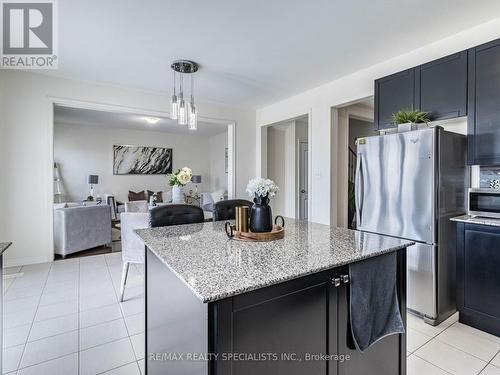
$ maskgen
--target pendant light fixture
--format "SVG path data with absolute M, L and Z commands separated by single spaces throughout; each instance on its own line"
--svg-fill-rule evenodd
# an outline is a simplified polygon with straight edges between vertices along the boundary
M 178 123 L 181 125 L 186 125 L 187 123 L 187 110 L 184 98 L 183 91 L 183 77 L 181 73 L 180 82 L 180 92 L 179 96 L 180 100 L 179 104 Z
M 176 119 L 179 125 L 188 125 L 189 130 L 197 130 L 197 110 L 194 104 L 194 79 L 193 75 L 198 69 L 198 64 L 192 61 L 186 60 L 177 60 L 172 63 L 171 67 L 174 71 L 174 90 L 171 103 L 171 119 Z M 191 84 L 190 101 L 185 102 L 184 95 L 184 76 L 188 74 L 191 75 Z M 179 73 L 179 96 L 176 95 L 176 81 L 175 76 Z
M 174 90 L 173 95 L 171 100 L 170 113 L 170 118 L 174 120 L 177 120 L 178 118 L 178 100 L 176 94 L 176 72 L 174 69 Z
M 188 126 L 189 130 L 197 130 L 197 117 L 196 108 L 194 102 L 194 80 L 192 75 L 191 77 L 191 99 L 189 107 L 188 118 Z

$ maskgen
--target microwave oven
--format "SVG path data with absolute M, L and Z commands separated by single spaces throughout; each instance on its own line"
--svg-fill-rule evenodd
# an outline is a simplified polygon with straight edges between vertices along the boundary
M 468 195 L 468 214 L 471 216 L 475 216 L 493 218 L 500 218 L 500 189 L 488 189 L 470 188 Z

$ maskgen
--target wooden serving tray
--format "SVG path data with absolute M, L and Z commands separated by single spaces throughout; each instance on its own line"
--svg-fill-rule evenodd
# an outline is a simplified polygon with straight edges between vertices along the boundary
M 271 232 L 263 232 L 259 233 L 249 232 L 242 232 L 236 231 L 234 225 L 226 225 L 226 232 L 228 236 L 232 239 L 240 241 L 253 242 L 266 242 L 278 240 L 284 238 L 285 231 L 283 227 L 279 225 L 274 224 Z

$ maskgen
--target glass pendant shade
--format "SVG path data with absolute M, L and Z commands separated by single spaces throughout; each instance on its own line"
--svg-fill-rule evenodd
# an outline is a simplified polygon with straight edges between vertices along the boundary
M 188 60 L 175 60 L 170 67 L 174 70 L 173 83 L 173 94 L 170 105 L 170 118 L 173 120 L 177 120 L 178 125 L 187 125 L 189 130 L 197 130 L 197 109 L 194 103 L 194 74 L 199 70 L 199 65 L 195 62 Z M 190 79 L 190 83 L 191 89 L 187 100 L 183 100 L 186 95 L 184 81 L 186 79 Z
M 170 109 L 170 118 L 174 120 L 176 120 L 178 117 L 178 102 L 177 97 L 178 96 L 174 95 L 172 97 Z
M 189 113 L 189 117 L 188 126 L 189 130 L 197 130 L 197 115 L 196 106 L 195 108 L 194 104 L 191 104 Z
M 187 110 L 186 105 L 184 99 L 181 99 L 180 101 L 178 113 L 178 123 L 181 125 L 186 125 L 187 123 Z

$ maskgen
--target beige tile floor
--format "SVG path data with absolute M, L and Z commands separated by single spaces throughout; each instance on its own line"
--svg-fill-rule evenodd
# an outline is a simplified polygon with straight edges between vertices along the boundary
M 4 269 L 4 362 L 3 374 L 70 375 L 104 374 L 111 375 L 144 375 L 144 277 L 142 265 L 134 265 L 130 270 L 125 302 L 119 304 L 118 296 L 121 273 L 121 253 L 112 253 L 60 261 L 49 263 Z M 459 323 L 455 315 L 437 327 L 431 327 L 416 317 L 408 315 L 408 375 L 470 375 L 474 374 L 491 375 L 500 375 L 500 338 Z
M 458 322 L 458 313 L 436 327 L 429 326 L 421 320 L 408 314 L 407 345 L 408 352 L 407 363 L 408 375 L 444 375 L 448 374 L 459 375 L 471 375 L 475 374 L 490 375 L 500 375 L 500 337 L 495 336 L 481 331 Z
M 117 375 L 144 375 L 144 280 L 143 267 L 139 265 L 130 268 L 126 300 L 122 303 L 117 302 L 121 273 L 121 252 L 59 261 L 50 263 L 4 269 L 4 309 L 3 374 L 70 375 L 112 374 Z

